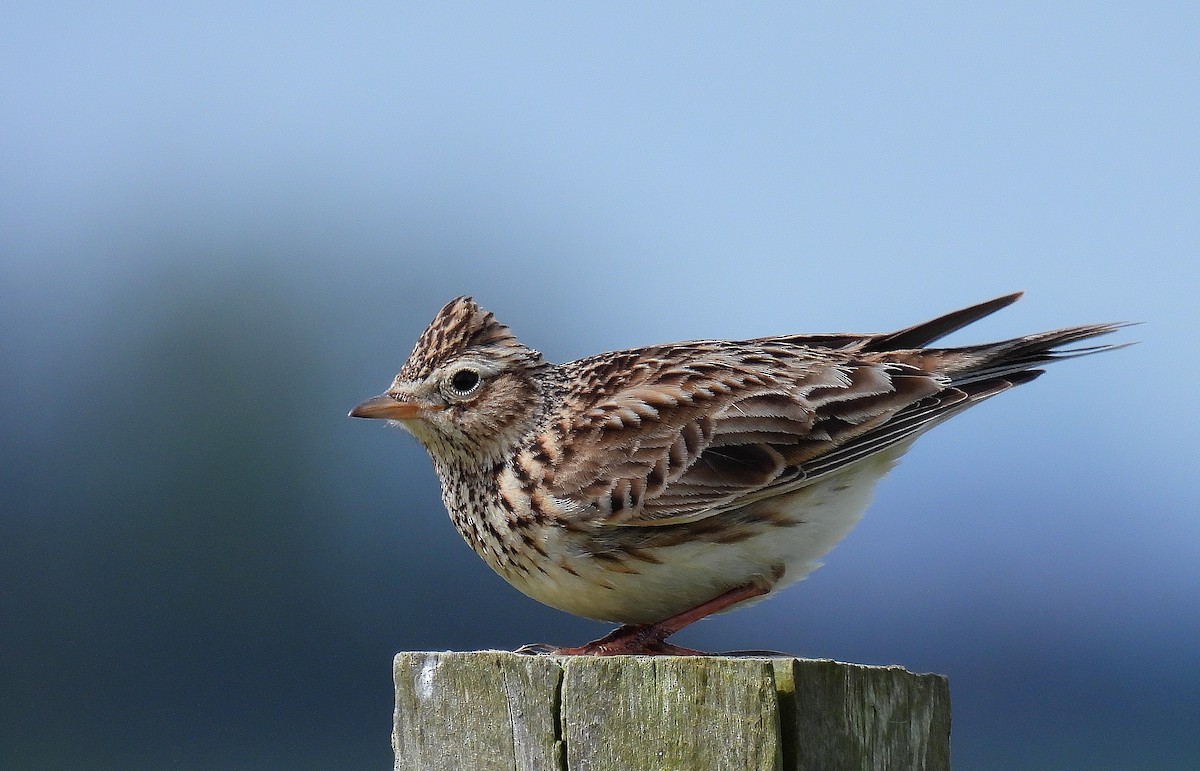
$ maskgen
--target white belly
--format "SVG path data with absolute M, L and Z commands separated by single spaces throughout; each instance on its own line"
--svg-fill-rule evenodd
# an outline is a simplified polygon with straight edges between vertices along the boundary
M 625 569 L 613 571 L 611 564 L 580 553 L 569 532 L 548 533 L 546 544 L 551 557 L 547 576 L 538 571 L 530 575 L 504 575 L 518 589 L 542 603 L 583 617 L 622 623 L 653 623 L 694 607 L 729 590 L 783 572 L 772 592 L 798 581 L 822 564 L 818 561 L 854 527 L 869 504 L 875 484 L 891 468 L 905 448 L 873 456 L 838 473 L 793 492 L 750 504 L 741 512 L 752 512 L 757 506 L 799 521 L 795 526 L 777 527 L 729 544 L 700 537 L 673 545 L 646 549 L 657 561 L 626 560 Z

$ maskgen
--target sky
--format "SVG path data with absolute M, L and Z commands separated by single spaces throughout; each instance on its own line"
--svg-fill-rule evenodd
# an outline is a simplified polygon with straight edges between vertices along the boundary
M 397 650 L 511 648 L 534 641 L 576 645 L 607 629 L 535 604 L 494 576 L 452 530 L 425 452 L 405 434 L 344 417 L 349 407 L 385 388 L 429 319 L 449 298 L 468 293 L 552 361 L 670 340 L 893 329 L 1016 289 L 1023 300 L 950 339 L 965 344 L 1086 322 L 1140 321 L 1118 337 L 1137 346 L 1071 362 L 930 432 L 883 483 L 865 519 L 809 579 L 764 603 L 697 624 L 676 642 L 712 650 L 760 648 L 948 674 L 954 702 L 954 765 L 966 769 L 1097 767 L 1194 768 L 1200 761 L 1200 485 L 1197 481 L 1200 255 L 1200 12 L 1189 4 L 715 5 L 123 3 L 8 3 L 0 14 L 0 639 L 1 765 L 26 768 L 387 767 L 391 710 L 390 659 Z

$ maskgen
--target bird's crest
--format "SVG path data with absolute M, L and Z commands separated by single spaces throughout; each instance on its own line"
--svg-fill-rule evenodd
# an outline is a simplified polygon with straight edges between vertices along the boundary
M 421 335 L 400 374 L 403 379 L 418 380 L 427 377 L 439 366 L 453 358 L 468 352 L 476 352 L 502 359 L 519 360 L 533 362 L 540 361 L 540 354 L 520 343 L 513 335 L 508 327 L 498 322 L 492 313 L 483 309 L 471 297 L 463 296 L 451 301 L 444 306 Z

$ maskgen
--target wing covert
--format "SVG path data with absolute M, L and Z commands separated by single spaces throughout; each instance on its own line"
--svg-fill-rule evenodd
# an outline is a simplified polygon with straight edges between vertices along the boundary
M 560 423 L 560 440 L 566 449 L 553 477 L 554 496 L 585 505 L 590 515 L 612 525 L 653 526 L 695 521 L 801 485 L 841 467 L 838 463 L 819 464 L 819 459 L 874 433 L 899 413 L 946 388 L 946 380 L 908 364 L 862 358 L 846 352 L 776 344 L 735 350 L 710 341 L 673 348 L 670 357 L 649 349 L 632 368 L 626 351 L 618 362 L 599 357 L 574 363 L 595 370 L 571 380 L 590 383 L 594 392 L 571 394 L 576 401 L 591 400 L 575 413 L 585 417 L 572 428 Z M 892 443 L 885 439 L 872 445 L 872 453 Z M 859 459 L 847 451 L 848 463 Z

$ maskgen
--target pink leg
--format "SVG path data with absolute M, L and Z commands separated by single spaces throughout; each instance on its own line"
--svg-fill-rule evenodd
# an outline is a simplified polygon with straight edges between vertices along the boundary
M 702 652 L 665 643 L 666 638 L 698 620 L 744 601 L 766 594 L 772 585 L 763 580 L 735 588 L 684 612 L 652 624 L 639 624 L 623 625 L 607 635 L 580 647 L 551 649 L 547 652 L 559 655 L 707 655 Z

